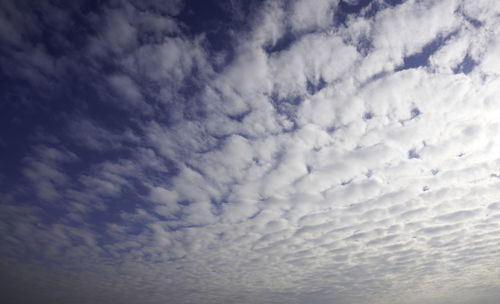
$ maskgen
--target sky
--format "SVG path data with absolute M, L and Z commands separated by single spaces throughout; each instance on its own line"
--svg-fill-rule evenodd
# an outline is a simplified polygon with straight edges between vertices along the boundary
M 163 0 L 4 0 L 0 2 L 0 303 L 45 303 L 246 304 L 415 304 L 428 303 L 445 304 L 500 303 L 500 2 L 493 0 Z

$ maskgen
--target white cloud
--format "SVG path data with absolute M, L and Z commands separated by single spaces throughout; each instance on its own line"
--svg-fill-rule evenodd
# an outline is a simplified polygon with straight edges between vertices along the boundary
M 131 104 L 136 107 L 141 108 L 142 107 L 138 106 L 142 104 L 143 97 L 138 87 L 131 78 L 125 75 L 112 75 L 108 78 L 108 82 L 115 91 L 118 96 L 122 98 L 122 100 Z
M 180 209 L 178 203 L 177 205 L 178 199 L 178 195 L 175 191 L 171 191 L 160 187 L 156 187 L 151 190 L 149 196 L 150 200 L 161 204 L 154 210 L 159 214 L 169 218 L 172 214 Z
M 75 140 L 77 145 L 79 145 L 87 149 L 97 151 L 101 151 L 117 150 L 121 148 L 126 144 L 136 143 L 140 142 L 140 139 L 131 129 L 127 128 L 121 133 L 116 133 L 106 128 L 95 121 L 88 119 L 75 119 L 70 121 L 67 136 Z
M 332 1 L 330 0 L 323 0 L 312 3 L 309 1 L 293 1 L 290 17 L 290 24 L 294 31 L 304 31 L 321 29 L 325 29 L 331 26 L 333 22 L 335 9 L 338 4 L 337 0 Z
M 485 300 L 494 299 L 498 288 L 499 177 L 500 171 L 498 134 L 499 90 L 496 19 L 497 4 L 493 2 L 442 1 L 408 1 L 396 6 L 384 5 L 373 17 L 351 16 L 343 27 L 332 25 L 337 2 L 320 1 L 316 6 L 302 0 L 289 5 L 273 0 L 262 5 L 248 28 L 234 41 L 234 58 L 218 71 L 212 70 L 203 36 L 189 37 L 171 17 L 179 12 L 181 5 L 166 9 L 168 17 L 149 17 L 146 27 L 160 29 L 176 35 L 155 36 L 155 42 L 138 46 L 135 21 L 115 20 L 128 34 L 108 46 L 122 55 L 116 61 L 127 74 L 112 74 L 107 81 L 131 103 L 146 102 L 152 109 L 146 122 L 134 117 L 133 130 L 111 131 L 87 119 L 70 123 L 77 145 L 104 156 L 95 161 L 89 153 L 90 165 L 74 174 L 65 169 L 83 152 L 51 147 L 37 148 L 25 161 L 24 175 L 35 185 L 39 197 L 46 200 L 66 200 L 70 215 L 40 229 L 40 211 L 5 205 L 1 208 L 10 215 L 2 219 L 2 239 L 10 243 L 4 250 L 11 261 L 22 240 L 49 260 L 58 260 L 62 265 L 34 272 L 31 277 L 15 276 L 15 282 L 28 282 L 49 275 L 40 288 L 59 282 L 62 294 L 75 289 L 95 300 L 109 294 L 110 299 L 133 303 L 147 292 L 146 302 L 157 303 L 168 299 L 177 303 L 286 303 L 323 302 L 369 303 L 476 302 L 471 290 L 484 291 Z M 418 69 L 405 67 L 403 58 L 423 52 L 424 45 L 451 35 Z M 117 214 L 108 214 L 110 223 L 92 223 L 90 210 L 102 210 L 133 200 Z M 275 52 L 267 52 L 291 29 L 296 34 L 288 47 Z M 468 56 L 478 64 L 468 71 L 457 69 Z M 186 80 L 198 82 L 187 95 L 178 92 Z M 75 281 L 60 281 L 65 271 L 75 273 Z M 32 266 L 17 264 L 22 275 Z M 483 25 L 473 26 L 468 18 L 478 19 Z M 467 289 L 469 297 L 456 297 Z M 149 100 L 148 95 L 162 100 Z

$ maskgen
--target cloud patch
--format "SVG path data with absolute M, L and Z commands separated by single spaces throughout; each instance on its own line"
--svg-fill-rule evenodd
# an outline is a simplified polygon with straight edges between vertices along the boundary
M 3 148 L 18 156 L 0 180 L 10 179 L 8 186 L 0 186 L 1 278 L 7 301 L 29 303 L 33 296 L 44 302 L 174 303 L 321 303 L 328 302 L 353 303 L 492 302 L 498 300 L 499 215 L 499 75 L 497 27 L 499 6 L 493 1 L 349 1 L 292 2 L 272 1 L 248 4 L 229 1 L 225 10 L 211 9 L 185 1 L 122 1 L 92 6 L 4 2 L 0 17 L 1 75 L 8 87 L 1 96 L 7 113 L 23 114 L 3 121 L 9 134 L 1 136 Z M 188 16 L 202 16 L 207 14 L 202 31 Z M 232 19 L 219 12 L 240 12 Z

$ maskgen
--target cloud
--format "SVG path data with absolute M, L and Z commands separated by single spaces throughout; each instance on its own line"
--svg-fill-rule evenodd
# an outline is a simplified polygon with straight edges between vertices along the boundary
M 70 178 L 60 168 L 63 164 L 77 160 L 77 157 L 74 153 L 45 145 L 35 146 L 31 156 L 25 157 L 24 162 L 23 175 L 32 183 L 41 199 L 49 201 L 53 201 L 61 197 L 56 188 L 64 187 Z
M 122 1 L 92 7 L 76 4 L 70 8 L 47 4 L 34 7 L 6 2 L 0 22 L 2 72 L 11 88 L 1 99 L 24 100 L 19 119 L 28 131 L 8 125 L 23 142 L 20 160 L 2 179 L 12 176 L 12 189 L 0 187 L 1 282 L 8 290 L 9 300 L 30 303 L 29 292 L 46 302 L 160 303 L 168 300 L 177 303 L 298 303 L 477 302 L 498 300 L 499 164 L 498 121 L 497 3 L 489 1 L 407 1 L 320 1 L 314 5 L 306 1 L 267 1 L 261 4 L 225 3 L 240 14 L 235 17 L 213 16 L 221 22 L 206 22 L 201 33 L 190 29 L 198 10 L 217 15 L 204 4 L 199 7 L 190 2 Z M 63 24 L 72 24 L 70 33 L 80 29 L 81 38 L 67 37 Z M 213 46 L 219 34 L 226 39 L 221 50 Z M 42 33 L 53 31 L 61 47 Z M 49 15 L 42 20 L 34 11 L 41 9 Z M 37 108 L 44 109 L 38 117 L 32 114 Z M 15 146 L 6 141 L 5 150 Z M 234 22 L 234 28 L 220 28 Z M 7 110 L 16 109 L 10 101 Z
M 128 128 L 117 134 L 113 131 L 108 129 L 97 122 L 89 119 L 74 119 L 69 122 L 69 128 L 66 136 L 73 140 L 75 144 L 90 150 L 99 151 L 119 150 L 125 144 L 131 144 L 139 142 L 140 138 L 130 129 Z

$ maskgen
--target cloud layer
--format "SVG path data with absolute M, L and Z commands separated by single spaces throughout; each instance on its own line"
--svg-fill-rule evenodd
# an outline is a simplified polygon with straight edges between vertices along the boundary
M 100 4 L 10 1 L 0 3 L 1 76 L 6 86 L 1 95 L 5 115 L 0 141 L 6 162 L 0 175 L 1 287 L 7 301 L 22 303 L 326 303 L 497 303 L 500 298 L 500 143 L 500 59 L 500 4 L 489 0 L 403 1 L 223 1 L 204 6 L 190 1 L 127 1 L 104 2 Z

